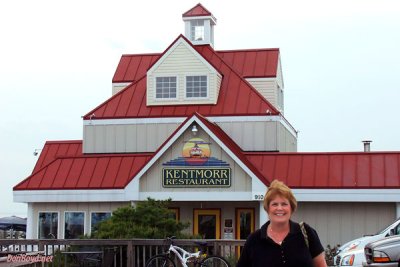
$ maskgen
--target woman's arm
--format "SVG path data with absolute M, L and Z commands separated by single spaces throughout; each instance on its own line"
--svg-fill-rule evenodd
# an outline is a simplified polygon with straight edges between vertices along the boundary
M 314 267 L 327 267 L 326 261 L 325 258 L 325 252 L 320 253 L 318 256 L 317 256 L 313 258 L 313 263 Z

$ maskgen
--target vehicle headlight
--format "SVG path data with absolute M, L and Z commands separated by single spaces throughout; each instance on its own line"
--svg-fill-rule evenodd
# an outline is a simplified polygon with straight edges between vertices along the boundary
M 341 266 L 352 266 L 354 262 L 355 255 L 353 254 L 349 254 L 351 255 L 344 256 L 341 262 Z
M 390 259 L 387 254 L 381 251 L 373 251 L 373 262 L 390 262 Z

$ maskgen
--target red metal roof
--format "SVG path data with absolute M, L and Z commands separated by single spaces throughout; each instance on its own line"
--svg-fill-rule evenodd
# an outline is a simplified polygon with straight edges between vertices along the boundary
M 40 169 L 45 166 L 58 157 L 63 156 L 82 156 L 82 140 L 71 140 L 69 141 L 47 141 L 44 146 L 40 154 L 32 173 L 34 173 Z
M 95 114 L 94 119 L 129 118 L 160 117 L 186 117 L 196 112 L 206 116 L 227 116 L 266 115 L 267 110 L 271 111 L 271 115 L 276 115 L 280 112 L 272 105 L 213 50 L 211 46 L 206 45 L 192 47 L 198 51 L 200 55 L 222 74 L 222 81 L 217 104 L 193 105 L 150 106 L 146 106 L 146 76 L 133 83 L 84 116 L 84 121 L 89 119 L 90 115 Z M 191 43 L 182 35 L 175 40 L 181 38 L 185 39 L 191 46 Z
M 199 3 L 200 4 L 198 4 L 189 10 L 184 13 L 183 13 L 182 17 L 202 16 L 210 16 L 212 15 L 204 6 Z
M 23 181 L 14 187 L 14 190 L 49 190 L 94 189 L 121 189 L 125 187 L 150 158 L 151 154 L 145 153 L 135 154 L 93 155 L 59 157 L 27 178 Z
M 282 181 L 292 188 L 354 188 L 359 189 L 400 188 L 400 152 L 345 152 L 323 153 L 284 153 L 245 153 L 250 162 L 262 173 L 264 178 L 270 181 L 277 179 Z
M 279 49 L 275 48 L 276 49 L 263 49 L 243 50 L 221 51 L 217 52 L 220 57 L 228 64 L 234 68 L 242 77 L 249 78 L 272 77 L 276 77 L 277 73 L 279 57 Z
M 149 54 L 127 55 L 122 56 L 115 72 L 114 76 L 112 80 L 113 83 L 124 82 L 134 82 L 146 75 L 147 71 L 159 58 L 161 54 L 160 53 L 156 54 Z
M 221 57 L 225 63 L 229 65 L 241 76 L 247 78 L 272 77 L 276 78 L 279 58 L 279 49 L 276 48 L 272 49 L 260 49 L 238 50 L 215 51 L 217 55 Z M 163 54 L 159 53 L 157 54 L 143 54 L 123 55 L 121 58 L 114 75 L 112 82 L 117 83 L 121 83 L 134 82 L 146 75 L 147 71 L 159 58 Z
M 191 117 L 195 116 L 259 178 L 264 184 L 269 185 L 270 181 L 277 179 L 282 181 L 292 188 L 355 189 L 377 189 L 400 188 L 400 152 L 338 152 L 302 153 L 294 152 L 290 153 L 274 152 L 245 152 L 217 125 L 198 113 L 194 113 L 185 120 L 163 144 L 155 153 L 120 154 L 99 154 L 81 155 L 82 141 L 58 141 L 46 142 L 33 174 L 14 187 L 14 190 L 106 189 L 123 189 L 133 178 L 168 142 L 172 136 L 176 135 Z

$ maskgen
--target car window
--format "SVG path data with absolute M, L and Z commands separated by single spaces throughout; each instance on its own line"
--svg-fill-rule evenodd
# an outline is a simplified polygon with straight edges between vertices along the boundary
M 387 231 L 392 227 L 390 226 L 394 223 L 392 223 L 386 226 L 381 230 L 376 233 L 376 235 L 385 233 Z M 400 225 L 399 223 L 396 227 L 395 232 L 398 234 L 400 234 L 399 232 L 400 228 L 399 230 L 396 228 L 400 227 Z M 397 220 L 399 220 L 398 218 Z
M 398 235 L 400 234 L 400 224 L 399 224 L 395 227 L 394 232 L 395 233 L 393 234 Z

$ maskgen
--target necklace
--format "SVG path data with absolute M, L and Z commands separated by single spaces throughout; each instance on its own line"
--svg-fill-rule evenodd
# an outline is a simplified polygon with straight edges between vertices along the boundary
M 267 235 L 276 243 L 280 245 L 281 245 L 287 235 L 289 231 L 287 230 L 284 231 L 279 233 L 280 232 L 274 232 L 272 229 L 271 225 L 269 225 L 267 229 Z

